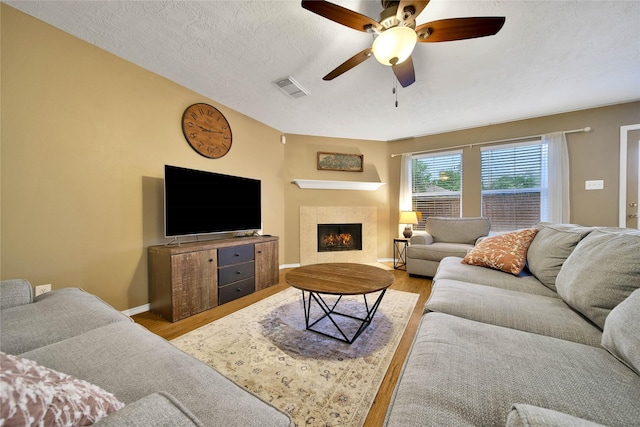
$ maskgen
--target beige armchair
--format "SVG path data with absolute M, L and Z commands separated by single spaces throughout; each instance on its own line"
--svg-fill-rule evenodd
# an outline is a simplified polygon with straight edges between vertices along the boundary
M 488 218 L 482 217 L 456 218 L 430 217 L 426 219 L 426 231 L 415 231 L 410 240 L 410 244 L 407 249 L 406 268 L 410 275 L 433 277 L 441 260 L 446 257 L 451 256 L 464 257 L 469 249 L 473 248 L 477 240 L 488 235 L 490 230 L 490 222 Z

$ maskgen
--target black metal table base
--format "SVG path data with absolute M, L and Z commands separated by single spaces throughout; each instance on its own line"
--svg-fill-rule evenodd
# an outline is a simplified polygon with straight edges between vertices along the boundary
M 342 299 L 343 295 L 339 295 L 337 300 L 331 305 L 326 302 L 321 293 L 302 290 L 302 296 L 304 307 L 306 329 L 328 337 L 336 339 L 350 344 L 354 342 L 358 337 L 370 324 L 387 289 L 383 289 L 373 305 L 369 306 L 367 299 L 367 294 L 363 294 L 366 315 L 363 317 L 358 317 L 336 311 L 336 307 Z M 340 316 L 356 320 L 360 322 L 359 326 L 356 332 L 349 338 L 337 322 L 335 316 Z M 313 328 L 316 324 L 327 317 L 335 328 L 338 334 L 334 335 Z M 312 322 L 310 318 L 312 303 L 314 300 L 324 313 L 322 316 Z

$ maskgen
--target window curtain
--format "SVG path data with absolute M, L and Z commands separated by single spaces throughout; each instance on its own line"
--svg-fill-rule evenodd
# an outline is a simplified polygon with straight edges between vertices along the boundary
M 547 203 L 546 216 L 544 208 L 541 214 L 541 220 L 557 223 L 570 223 L 569 183 L 569 164 L 568 151 L 566 139 L 564 132 L 556 132 L 543 135 L 542 142 L 546 145 L 547 151 L 547 173 L 542 172 L 542 194 L 547 194 Z
M 402 154 L 401 161 L 401 170 L 399 192 L 399 212 L 412 210 L 412 154 Z M 398 236 L 401 235 L 405 225 L 398 225 Z

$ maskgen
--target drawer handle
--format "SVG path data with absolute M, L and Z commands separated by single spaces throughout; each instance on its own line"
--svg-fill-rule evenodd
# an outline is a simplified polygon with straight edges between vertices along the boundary
M 239 253 L 235 253 L 234 257 L 235 255 L 237 257 L 241 255 Z
M 238 271 L 237 269 L 236 274 L 241 274 L 242 273 L 239 269 Z
M 213 263 L 213 259 L 211 257 L 208 261 L 211 263 L 212 261 Z
M 243 290 L 241 288 L 237 288 L 236 290 L 237 292 L 241 292 Z

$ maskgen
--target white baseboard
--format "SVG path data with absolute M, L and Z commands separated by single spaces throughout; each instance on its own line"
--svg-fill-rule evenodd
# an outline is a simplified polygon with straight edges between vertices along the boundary
M 151 311 L 150 310 L 150 304 L 147 304 L 129 309 L 120 312 L 128 316 L 131 316 L 145 312 Z
M 295 268 L 302 266 L 298 263 L 294 264 L 286 264 L 280 265 L 280 269 Z

